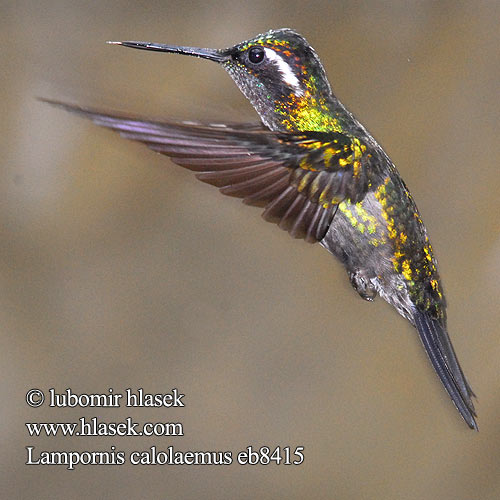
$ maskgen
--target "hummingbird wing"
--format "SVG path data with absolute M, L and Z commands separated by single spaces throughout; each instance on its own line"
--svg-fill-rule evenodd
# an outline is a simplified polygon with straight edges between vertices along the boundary
M 126 138 L 142 142 L 152 149 L 168 156 L 176 163 L 196 172 L 197 178 L 218 187 L 223 194 L 239 197 L 247 204 L 266 207 L 263 216 L 266 220 L 274 222 L 293 236 L 313 243 L 322 240 L 333 218 L 339 202 L 348 197 L 354 202 L 362 199 L 379 173 L 374 159 L 377 153 L 355 138 L 339 133 L 327 133 L 309 132 L 297 134 L 274 132 L 259 124 L 204 124 L 192 122 L 158 122 L 105 113 L 49 100 L 45 101 L 90 119 L 98 125 L 113 129 Z

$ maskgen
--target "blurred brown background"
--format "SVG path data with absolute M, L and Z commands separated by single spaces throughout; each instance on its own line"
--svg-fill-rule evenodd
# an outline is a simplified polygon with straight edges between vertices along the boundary
M 0 251 L 2 364 L 1 445 L 2 498 L 343 499 L 500 499 L 500 360 L 498 288 L 500 264 L 498 137 L 499 99 L 499 2 L 477 2 L 217 1 L 58 1 L 32 2 L 0 1 L 1 122 Z M 37 95 L 157 117 L 253 120 L 257 116 L 223 70 L 206 61 L 108 46 L 103 41 L 130 39 L 223 48 L 271 28 L 292 27 L 305 35 L 320 55 L 336 94 L 383 144 L 412 190 L 431 234 L 447 293 L 450 331 L 462 365 L 478 396 L 479 433 L 471 432 L 461 420 L 438 381 L 411 326 L 380 299 L 373 304 L 363 302 L 351 288 L 343 270 L 322 248 L 291 240 L 287 234 L 260 219 L 259 210 L 223 196 L 165 158 L 34 99 Z M 81 466 L 70 472 L 63 466 L 25 466 L 27 444 L 42 450 L 146 450 L 154 444 L 158 449 L 239 451 L 247 446 L 306 446 L 302 466 Z M 175 386 L 185 393 L 185 409 L 29 409 L 23 399 L 30 387 L 91 393 L 142 387 L 151 392 L 166 392 Z M 182 421 L 186 436 L 181 438 L 30 438 L 24 422 L 76 421 L 81 415 L 115 422 L 132 415 L 137 421 Z

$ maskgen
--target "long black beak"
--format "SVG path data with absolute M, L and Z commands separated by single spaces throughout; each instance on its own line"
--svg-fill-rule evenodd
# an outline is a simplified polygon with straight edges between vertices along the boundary
M 220 63 L 226 61 L 228 58 L 227 54 L 223 51 L 216 49 L 200 48 L 194 47 L 178 46 L 135 41 L 123 41 L 119 42 L 113 41 L 109 41 L 106 43 L 138 49 L 174 53 L 203 58 Z

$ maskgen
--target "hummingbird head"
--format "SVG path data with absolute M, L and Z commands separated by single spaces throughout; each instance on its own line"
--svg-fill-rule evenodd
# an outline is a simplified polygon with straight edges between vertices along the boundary
M 108 42 L 134 48 L 175 53 L 205 58 L 219 63 L 228 73 L 256 110 L 264 124 L 272 130 L 293 132 L 300 131 L 315 131 L 342 130 L 335 110 L 339 103 L 334 96 L 319 58 L 314 50 L 301 35 L 289 28 L 269 31 L 227 49 L 207 49 L 140 42 Z

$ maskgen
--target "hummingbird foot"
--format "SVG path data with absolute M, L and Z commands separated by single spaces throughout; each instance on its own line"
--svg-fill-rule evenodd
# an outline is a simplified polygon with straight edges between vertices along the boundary
M 359 269 L 355 269 L 357 270 L 348 272 L 351 283 L 353 287 L 363 299 L 369 301 L 373 301 L 377 294 L 376 287 L 363 271 Z

